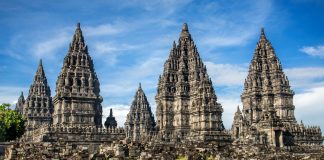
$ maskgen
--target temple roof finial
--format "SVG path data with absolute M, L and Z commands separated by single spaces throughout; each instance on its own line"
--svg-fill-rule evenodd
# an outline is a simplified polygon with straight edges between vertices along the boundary
M 264 30 L 263 26 L 261 29 L 260 36 L 260 41 L 263 40 L 267 40 Z
M 42 65 L 42 59 L 40 59 L 39 64 L 40 65 Z
M 141 87 L 141 83 L 139 83 L 139 89 L 143 89 Z
M 40 76 L 44 77 L 45 75 L 42 63 L 42 58 L 41 60 L 40 58 L 39 63 L 37 70 L 36 75 L 40 75 Z
M 82 34 L 82 29 L 81 31 L 80 23 L 77 23 L 77 24 L 74 36 L 73 35 L 72 43 L 70 45 L 69 52 L 73 52 L 86 51 L 87 53 L 87 48 L 85 43 L 84 38 Z
M 113 112 L 111 107 L 109 117 L 113 117 Z
M 182 31 L 188 31 L 188 27 L 187 23 L 184 23 L 182 27 Z
M 187 23 L 184 23 L 182 27 L 182 29 L 181 33 L 180 38 L 190 38 L 190 35 Z

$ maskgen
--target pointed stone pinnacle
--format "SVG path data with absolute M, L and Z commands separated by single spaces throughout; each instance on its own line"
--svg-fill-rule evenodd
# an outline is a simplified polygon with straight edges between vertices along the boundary
M 238 104 L 237 108 L 237 112 L 241 112 Z
M 260 36 L 260 41 L 263 40 L 267 40 L 264 30 L 263 26 L 261 29 Z
M 40 59 L 39 64 L 37 70 L 36 75 L 44 76 L 44 71 L 42 63 L 42 59 Z
M 187 23 L 184 23 L 182 27 L 182 31 L 188 31 L 188 27 Z
M 109 117 L 113 117 L 113 114 L 112 109 L 111 107 Z
M 77 23 L 77 28 L 80 28 L 80 22 Z
M 112 107 L 110 110 L 110 114 L 108 118 L 107 116 L 105 123 L 104 124 L 106 128 L 116 128 L 117 126 L 117 122 L 115 118 L 114 116 L 113 118 Z
M 149 136 L 150 132 L 154 129 L 155 125 L 155 123 L 153 115 L 151 111 L 151 109 L 144 92 L 141 87 L 141 83 L 139 83 L 139 88 L 136 93 L 132 103 L 131 104 L 129 112 L 126 119 L 125 126 L 129 128 L 126 135 L 132 135 L 128 138 L 130 138 L 134 141 L 138 140 L 147 136 Z
M 190 38 L 190 33 L 189 32 L 187 23 L 184 23 L 182 27 L 182 29 L 181 33 L 180 38 Z

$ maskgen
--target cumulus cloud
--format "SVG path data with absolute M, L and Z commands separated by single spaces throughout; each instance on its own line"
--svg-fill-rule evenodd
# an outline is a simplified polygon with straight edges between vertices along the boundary
M 320 58 L 324 58 L 324 45 L 320 45 L 316 46 L 305 46 L 300 49 L 300 51 L 305 53 L 311 56 L 320 57 Z
M 302 93 L 296 94 L 294 98 L 294 104 L 296 107 L 295 114 L 298 121 L 303 120 L 303 122 L 307 125 L 320 125 L 322 129 L 324 128 L 323 119 L 324 107 L 324 103 L 323 99 L 324 95 L 324 87 L 322 86 L 323 87 L 318 87 L 312 88 Z
M 294 90 L 295 89 L 301 89 L 312 88 L 322 86 L 324 85 L 324 68 L 322 67 L 304 67 L 302 68 L 289 68 L 284 70 L 290 81 L 290 83 Z

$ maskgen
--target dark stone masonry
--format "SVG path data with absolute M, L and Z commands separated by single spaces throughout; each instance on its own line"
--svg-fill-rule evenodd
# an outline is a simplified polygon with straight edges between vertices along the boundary
M 140 84 L 132 102 L 124 127 L 118 127 L 112 109 L 104 124 L 102 122 L 102 104 L 103 99 L 100 94 L 100 85 L 93 62 L 82 34 L 79 22 L 56 82 L 56 95 L 52 98 L 43 67 L 42 61 L 40 61 L 33 83 L 30 87 L 29 93 L 26 100 L 22 92 L 17 102 L 16 111 L 27 117 L 26 132 L 22 138 L 16 141 L 0 144 L 0 153 L 4 159 L 104 159 L 163 159 L 167 160 L 172 159 L 218 159 L 314 159 L 324 159 L 323 137 L 319 126 L 305 126 L 303 122 L 297 123 L 294 113 L 295 109 L 293 102 L 294 93 L 289 84 L 289 80 L 283 71 L 282 66 L 271 44 L 267 38 L 262 28 L 260 38 L 256 46 L 241 96 L 243 108 L 237 107 L 231 130 L 225 130 L 222 119 L 223 109 L 217 98 L 211 79 L 190 33 L 187 24 L 183 25 L 178 42 L 174 42 L 168 58 L 164 64 L 164 68 L 158 80 L 157 91 L 155 98 L 157 106 L 155 120 L 145 93 Z

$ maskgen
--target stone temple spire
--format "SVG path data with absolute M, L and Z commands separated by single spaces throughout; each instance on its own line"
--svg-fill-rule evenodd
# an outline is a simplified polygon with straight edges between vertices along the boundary
M 180 35 L 180 39 L 187 38 L 189 38 L 190 40 L 191 36 L 192 35 L 190 35 L 187 23 L 184 23 L 182 27 L 182 30 Z
M 187 137 L 191 137 L 203 139 L 209 135 L 209 131 L 220 131 L 225 130 L 222 121 L 222 114 L 223 110 L 221 105 L 217 102 L 217 98 L 210 78 L 207 73 L 207 70 L 200 57 L 194 41 L 193 41 L 189 32 L 188 26 L 185 22 L 183 25 L 179 40 L 178 45 L 174 44 L 170 52 L 170 54 L 164 65 L 164 70 L 158 83 L 158 92 L 156 96 L 157 109 L 156 113 L 157 119 L 157 123 L 160 133 L 169 136 L 163 138 L 169 138 L 184 139 Z
M 70 45 L 69 50 L 69 52 L 76 52 L 83 51 L 87 53 L 87 47 L 85 43 L 84 38 L 82 34 L 82 29 L 81 31 L 80 23 L 77 23 L 77 27 L 75 31 L 75 33 L 73 37 L 72 42 Z
M 139 83 L 139 87 L 136 93 L 128 114 L 127 113 L 127 118 L 125 124 L 126 137 L 130 138 L 133 141 L 140 141 L 145 139 L 146 138 L 150 137 L 151 134 L 155 127 L 155 123 L 153 115 L 149 103 L 145 94 L 140 84 Z
M 109 115 L 106 119 L 105 124 L 104 124 L 106 128 L 116 128 L 117 126 L 117 120 L 116 122 L 114 115 L 113 117 L 113 112 L 111 107 Z
M 232 126 L 232 137 L 235 139 L 239 138 L 243 131 L 242 129 L 239 129 L 244 125 L 243 120 L 244 120 L 243 117 L 242 113 L 238 105 L 237 107 L 237 111 L 235 112 L 234 119 Z
M 16 104 L 16 108 L 15 109 L 18 113 L 23 114 L 23 107 L 25 106 L 23 106 L 25 102 L 25 99 L 22 91 L 21 94 L 19 98 L 18 97 L 18 102 Z
M 241 98 L 243 105 L 242 113 L 239 109 L 235 114 L 231 131 L 232 131 L 232 138 L 237 139 L 234 141 L 240 141 L 244 142 L 248 139 L 253 139 L 253 144 L 261 144 L 279 147 L 288 146 L 295 144 L 311 144 L 322 145 L 323 139 L 321 129 L 313 130 L 297 123 L 294 114 L 295 107 L 293 101 L 294 92 L 291 90 L 287 76 L 284 73 L 280 62 L 271 44 L 266 36 L 263 27 L 260 34 L 260 38 L 255 48 L 253 58 L 250 65 L 248 75 L 244 83 L 244 89 Z
M 53 116 L 55 125 L 72 124 L 87 126 L 91 126 L 102 127 L 102 105 L 101 107 L 102 98 L 100 95 L 100 84 L 97 76 L 95 71 L 93 62 L 88 52 L 88 50 L 83 37 L 81 28 L 78 22 L 72 41 L 69 47 L 69 51 L 64 59 L 63 65 L 60 73 L 56 82 L 56 94 L 54 98 L 54 105 L 56 109 Z
M 50 124 L 52 121 L 53 106 L 52 101 L 50 88 L 48 85 L 43 66 L 42 61 L 43 60 L 40 60 L 36 73 L 33 84 L 30 87 L 28 96 L 25 101 L 23 109 L 23 113 L 27 118 L 27 130 L 32 130 L 37 128 L 44 124 Z
M 271 44 L 267 39 L 263 27 L 261 30 L 260 38 L 255 49 L 253 58 L 250 65 L 248 75 L 245 81 L 244 86 L 244 90 L 241 96 L 243 104 L 243 112 L 251 111 L 254 115 L 247 114 L 247 119 L 249 119 L 250 123 L 256 122 L 260 120 L 263 110 L 273 108 L 275 109 L 277 114 L 283 122 L 295 122 L 294 111 L 293 98 L 294 92 L 291 90 L 287 76 L 284 73 L 280 62 Z

